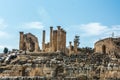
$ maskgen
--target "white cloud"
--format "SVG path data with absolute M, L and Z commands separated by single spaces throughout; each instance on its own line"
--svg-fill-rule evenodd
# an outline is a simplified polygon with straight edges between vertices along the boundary
M 115 35 L 115 36 L 119 36 L 120 32 L 120 25 L 107 26 L 103 25 L 100 23 L 93 22 L 91 23 L 78 25 L 75 27 L 74 25 L 75 29 L 76 27 L 78 32 L 79 30 L 80 35 L 84 37 L 91 37 L 94 36 L 92 37 L 97 36 L 104 37 L 108 37 L 112 36 L 113 31 Z
M 31 22 L 23 24 L 23 26 L 22 27 L 26 29 L 43 29 L 44 26 L 43 25 L 41 22 Z
M 0 30 L 1 30 L 7 27 L 6 23 L 5 23 L 4 19 L 0 19 Z
M 3 49 L 4 47 L 5 46 L 1 46 L 0 44 L 0 49 Z
M 7 32 L 1 31 L 0 32 L 0 37 L 3 38 L 4 37 L 5 38 L 10 36 Z
M 99 40 L 102 39 L 110 37 L 112 37 L 112 33 L 114 33 L 114 37 L 120 37 L 120 25 L 115 25 L 107 26 L 102 24 L 98 22 L 93 22 L 91 23 L 83 24 L 70 26 L 67 32 L 67 36 L 68 34 L 67 38 L 71 41 L 73 41 L 75 35 L 78 34 L 80 37 L 80 42 L 81 42 L 80 46 L 89 46 L 93 47 L 94 43 Z
M 0 38 L 1 38 L 5 37 L 4 38 L 11 36 L 4 30 L 6 29 L 8 25 L 6 24 L 4 19 L 0 18 Z
M 87 23 L 89 24 L 84 24 L 80 25 L 80 30 L 84 32 L 84 34 L 90 36 L 99 35 L 105 32 L 108 28 L 107 26 L 104 26 L 99 23 Z

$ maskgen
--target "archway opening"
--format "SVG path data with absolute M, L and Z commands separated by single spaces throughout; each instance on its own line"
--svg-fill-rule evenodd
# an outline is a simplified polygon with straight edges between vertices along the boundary
M 106 46 L 104 44 L 102 47 L 102 53 L 106 53 Z

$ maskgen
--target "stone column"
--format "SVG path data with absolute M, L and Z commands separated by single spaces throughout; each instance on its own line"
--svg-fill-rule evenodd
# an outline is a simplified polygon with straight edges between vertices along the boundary
M 63 29 L 61 27 L 60 32 L 60 51 L 64 52 L 63 51 L 63 41 L 64 35 L 63 37 L 64 33 L 63 35 Z
M 57 51 L 57 30 L 55 30 L 53 31 L 52 44 L 52 51 L 55 52 Z
M 59 53 L 60 49 L 60 40 L 61 42 L 60 37 L 60 30 L 61 26 L 57 26 L 58 30 L 57 31 L 57 50 Z
M 20 39 L 19 46 L 19 50 L 23 50 L 24 37 L 24 32 L 20 32 Z
M 74 40 L 74 51 L 77 55 L 77 44 Z
M 72 42 L 69 42 L 69 55 L 71 55 L 72 49 Z
M 49 48 L 51 52 L 52 50 L 52 41 L 53 37 L 52 39 L 53 35 L 53 27 L 51 25 L 50 30 L 50 43 Z
M 43 34 L 42 45 L 42 51 L 45 52 L 45 30 L 43 30 Z
M 66 52 L 66 31 L 64 31 L 64 52 Z

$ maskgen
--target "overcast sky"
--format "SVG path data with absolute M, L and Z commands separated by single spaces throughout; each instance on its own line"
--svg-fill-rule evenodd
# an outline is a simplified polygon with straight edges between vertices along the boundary
M 8 49 L 17 48 L 18 50 L 19 46 L 19 31 L 24 31 L 24 33 L 26 33 L 30 32 L 38 37 L 40 47 L 41 49 L 42 31 L 42 30 L 46 30 L 46 42 L 50 41 L 49 40 L 49 27 L 52 26 L 55 28 L 53 29 L 57 29 L 56 26 L 60 26 L 66 30 L 67 32 L 67 47 L 69 43 L 69 41 L 73 41 L 75 35 L 79 35 L 80 37 L 80 47 L 86 47 L 84 46 L 94 47 L 94 43 L 97 41 L 106 37 L 110 37 L 113 35 L 111 35 L 114 31 L 114 35 L 119 37 L 120 35 L 120 0 L 0 0 L 0 52 L 3 52 L 3 48 L 6 47 L 10 48 Z

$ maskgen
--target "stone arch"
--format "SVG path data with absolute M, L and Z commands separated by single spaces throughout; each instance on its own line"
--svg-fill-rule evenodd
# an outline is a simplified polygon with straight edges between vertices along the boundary
M 106 53 L 106 46 L 104 45 L 102 45 L 102 53 Z

